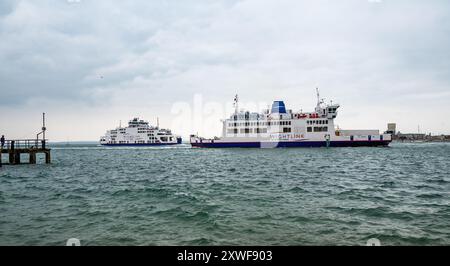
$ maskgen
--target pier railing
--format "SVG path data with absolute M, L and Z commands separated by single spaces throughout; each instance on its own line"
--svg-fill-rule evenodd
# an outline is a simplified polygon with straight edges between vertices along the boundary
M 37 160 L 36 154 L 41 153 L 45 154 L 45 160 L 46 164 L 51 164 L 51 158 L 50 149 L 46 145 L 48 140 L 38 139 L 27 139 L 25 140 L 5 140 L 4 145 L 2 145 L 0 152 L 0 168 L 3 164 L 2 160 L 3 154 L 7 154 L 7 164 L 12 165 L 17 165 L 22 163 L 21 154 L 29 154 L 29 164 L 36 164 Z
M 37 139 L 25 139 L 23 140 L 5 140 L 4 146 L 2 147 L 4 151 L 5 150 L 25 149 L 30 150 L 43 150 L 47 149 L 47 140 Z

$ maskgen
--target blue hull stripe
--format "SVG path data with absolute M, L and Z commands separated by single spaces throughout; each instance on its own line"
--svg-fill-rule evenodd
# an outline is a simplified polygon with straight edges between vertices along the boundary
M 162 143 L 145 143 L 143 144 L 101 144 L 102 146 L 115 147 L 141 147 L 158 146 L 169 146 L 178 145 L 181 143 L 160 144 Z
M 285 148 L 306 147 L 304 148 L 313 147 L 327 147 L 327 141 L 305 141 L 303 142 L 282 142 L 270 144 L 263 144 L 261 147 L 261 142 L 255 142 L 225 143 L 191 143 L 192 147 L 205 148 L 262 148 L 266 147 L 279 148 Z M 367 147 L 384 146 L 388 146 L 391 141 L 334 141 L 330 142 L 330 147 Z

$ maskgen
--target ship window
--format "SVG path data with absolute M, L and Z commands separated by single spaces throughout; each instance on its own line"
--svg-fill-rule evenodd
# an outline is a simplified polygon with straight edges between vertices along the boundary
M 257 131 L 257 133 L 267 133 L 267 128 L 260 128 L 256 129 Z
M 327 132 L 328 131 L 328 127 L 314 127 L 314 132 Z
M 238 129 L 229 129 L 227 132 L 230 134 L 237 134 L 238 133 Z
M 291 128 L 283 128 L 283 133 L 291 133 Z
M 312 132 L 312 127 L 308 127 L 307 130 L 307 132 Z

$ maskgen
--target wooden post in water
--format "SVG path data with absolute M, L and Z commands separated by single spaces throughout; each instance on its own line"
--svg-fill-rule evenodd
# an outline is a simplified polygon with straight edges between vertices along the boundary
M 21 155 L 20 151 L 18 151 L 16 150 L 14 154 L 14 159 L 15 157 L 14 162 L 14 164 L 20 164 L 21 162 L 21 158 L 20 154 Z
M 15 141 L 11 141 L 9 153 L 9 164 L 11 164 L 11 165 L 15 163 L 15 158 L 14 154 L 15 150 Z
M 32 164 L 36 164 L 36 153 L 33 151 L 31 151 L 29 155 L 29 163 Z
M 50 164 L 51 162 L 51 156 L 50 151 L 47 151 L 45 154 L 45 156 L 46 164 Z

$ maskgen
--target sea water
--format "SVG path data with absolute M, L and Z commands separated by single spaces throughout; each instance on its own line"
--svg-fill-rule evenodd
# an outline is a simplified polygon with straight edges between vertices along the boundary
M 0 245 L 64 245 L 68 238 L 78 238 L 83 245 L 365 245 L 368 239 L 377 238 L 384 245 L 450 245 L 450 143 L 394 143 L 388 148 L 315 148 L 293 149 L 194 149 L 187 145 L 153 148 L 108 148 L 95 145 L 54 145 L 52 151 L 52 164 L 5 166 L 0 169 Z

